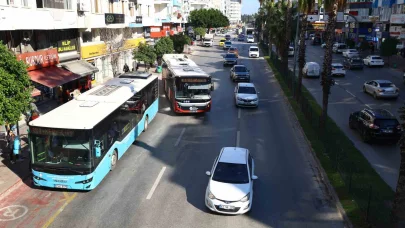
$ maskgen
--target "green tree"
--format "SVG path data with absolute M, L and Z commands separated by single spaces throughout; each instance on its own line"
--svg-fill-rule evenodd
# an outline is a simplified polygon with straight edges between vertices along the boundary
M 184 49 L 184 45 L 192 43 L 190 37 L 187 36 L 182 34 L 178 34 L 171 36 L 171 38 L 173 40 L 174 48 L 175 52 L 180 54 L 183 53 Z
M 29 76 L 27 72 L 27 65 L 22 61 L 18 61 L 13 53 L 9 51 L 5 45 L 0 40 L 0 125 L 18 123 L 22 113 L 30 109 L 32 87 Z
M 193 30 L 195 34 L 196 35 L 200 35 L 198 36 L 204 37 L 206 33 L 207 29 L 201 27 L 197 27 L 193 29 Z
M 153 47 L 148 45 L 144 43 L 140 43 L 139 47 L 133 51 L 133 59 L 139 61 L 143 61 L 145 65 L 145 67 L 148 71 L 150 69 L 150 65 L 154 63 L 154 62 L 157 58 L 157 56 Z
M 386 38 L 382 43 L 380 48 L 380 52 L 381 56 L 388 57 L 388 64 L 390 64 L 390 58 L 392 55 L 396 55 L 398 51 L 397 52 L 396 45 L 398 44 L 398 40 L 394 38 L 388 37 L 390 38 Z
M 331 86 L 334 85 L 334 81 L 331 77 L 332 52 L 332 47 L 335 34 L 335 30 L 337 21 L 337 12 L 345 10 L 346 4 L 346 0 L 323 0 L 323 2 L 318 0 L 318 4 L 324 4 L 325 11 L 328 16 L 328 20 L 326 30 L 326 47 L 324 56 L 324 60 L 322 68 L 322 73 L 321 82 L 323 95 L 322 96 L 323 101 L 322 102 L 322 113 L 320 121 L 321 130 L 325 130 L 326 121 L 327 119 L 329 98 Z
M 229 20 L 226 16 L 222 14 L 222 12 L 216 9 L 203 9 L 195 10 L 191 11 L 191 12 L 189 16 L 189 23 L 194 27 L 201 27 L 211 29 L 209 28 L 213 28 L 226 27 L 230 25 Z
M 173 53 L 174 49 L 174 45 L 172 39 L 169 37 L 164 37 L 157 41 L 157 42 L 154 47 L 155 48 L 155 52 L 157 56 L 157 60 L 159 65 L 161 65 L 163 55 Z

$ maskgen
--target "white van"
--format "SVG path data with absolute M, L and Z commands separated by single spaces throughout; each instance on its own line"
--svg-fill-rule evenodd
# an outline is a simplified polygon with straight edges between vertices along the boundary
M 337 43 L 333 45 L 332 50 L 335 53 L 344 53 L 342 52 L 346 51 L 347 47 L 346 44 L 342 43 Z
M 294 48 L 290 46 L 288 52 L 288 56 L 294 56 Z
M 307 62 L 304 67 L 302 71 L 303 71 L 304 77 L 308 77 L 306 78 L 312 77 L 319 78 L 320 76 L 320 65 L 318 63 L 314 62 Z
M 256 46 L 250 46 L 249 49 L 249 58 L 255 57 L 258 58 L 259 56 L 259 48 Z

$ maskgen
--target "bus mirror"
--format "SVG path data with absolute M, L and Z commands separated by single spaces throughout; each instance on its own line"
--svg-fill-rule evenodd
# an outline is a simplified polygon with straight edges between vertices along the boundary
M 101 142 L 99 140 L 95 140 L 94 146 L 95 154 L 96 158 L 102 157 L 101 156 Z

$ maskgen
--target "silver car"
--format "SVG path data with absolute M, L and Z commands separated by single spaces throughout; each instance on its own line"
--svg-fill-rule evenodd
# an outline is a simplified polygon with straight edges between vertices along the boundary
M 363 92 L 366 93 L 372 94 L 375 99 L 382 98 L 398 98 L 399 94 L 399 90 L 391 81 L 385 80 L 373 80 L 365 83 L 364 82 L 363 88 Z

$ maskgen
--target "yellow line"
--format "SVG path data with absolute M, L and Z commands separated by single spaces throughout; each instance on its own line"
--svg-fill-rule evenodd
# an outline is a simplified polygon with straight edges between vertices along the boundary
M 66 197 L 66 201 L 62 206 L 62 207 L 58 209 L 56 213 L 50 218 L 48 220 L 42 227 L 42 228 L 46 228 L 50 226 L 54 221 L 56 218 L 64 209 L 77 195 L 77 193 L 74 193 L 74 194 L 70 196 L 66 193 L 64 191 L 64 196 Z

